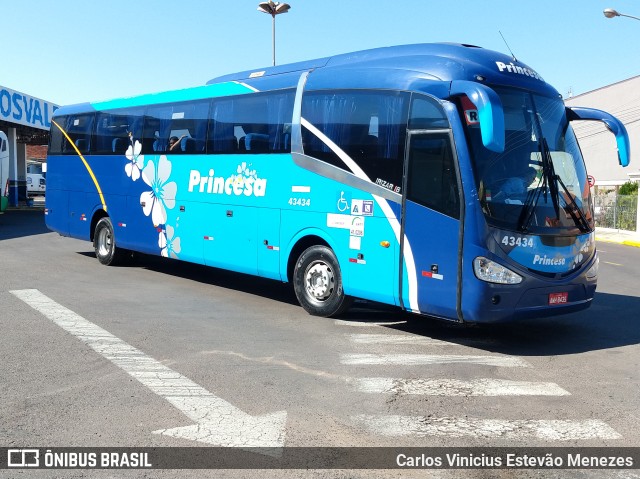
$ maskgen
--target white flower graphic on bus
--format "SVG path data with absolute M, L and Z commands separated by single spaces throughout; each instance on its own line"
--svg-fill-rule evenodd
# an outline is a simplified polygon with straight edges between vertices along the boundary
M 243 179 L 245 178 L 243 177 L 257 179 L 257 177 L 256 170 L 251 170 L 248 168 L 252 165 L 247 165 L 247 163 L 246 162 L 242 162 L 237 168 L 238 178 Z
M 128 177 L 135 181 L 140 178 L 144 163 L 144 157 L 141 153 L 142 145 L 137 139 L 135 142 L 131 138 L 131 143 L 125 153 L 125 155 L 128 161 L 125 167 L 125 171 Z
M 159 232 L 159 239 L 158 244 L 161 250 L 161 256 L 165 257 L 178 258 L 178 255 L 181 251 L 181 245 L 180 238 L 175 235 L 175 231 L 173 227 L 169 225 L 165 225 L 167 226 Z
M 155 164 L 152 160 L 148 161 L 142 172 L 142 179 L 147 185 L 151 187 L 151 191 L 143 192 L 140 197 L 140 201 L 143 207 L 143 211 L 146 216 L 150 216 L 155 227 L 166 223 L 167 219 L 166 209 L 174 209 L 177 186 L 175 182 L 169 182 L 172 167 L 165 155 L 159 156 L 157 168 Z

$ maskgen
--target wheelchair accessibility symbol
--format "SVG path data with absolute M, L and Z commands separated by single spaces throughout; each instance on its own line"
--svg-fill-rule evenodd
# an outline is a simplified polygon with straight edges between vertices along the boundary
M 337 203 L 337 207 L 340 212 L 343 212 L 349 209 L 349 205 L 348 201 L 344 198 L 344 191 L 341 191 L 341 194 L 339 199 Z

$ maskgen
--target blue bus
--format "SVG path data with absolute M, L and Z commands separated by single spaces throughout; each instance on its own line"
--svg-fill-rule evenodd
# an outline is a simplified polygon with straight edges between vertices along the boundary
M 58 109 L 53 118 L 48 156 L 46 224 L 61 235 L 93 241 L 97 259 L 107 266 L 127 259 L 133 251 L 158 255 L 292 283 L 301 306 L 312 315 L 338 316 L 357 298 L 393 305 L 410 312 L 461 322 L 492 322 L 569 313 L 590 306 L 596 287 L 598 269 L 592 203 L 585 165 L 570 123 L 575 120 L 602 121 L 616 137 L 619 165 L 629 165 L 629 138 L 620 120 L 600 110 L 565 107 L 560 94 L 534 70 L 514 58 L 469 44 L 419 44 L 375 49 L 218 77 L 199 87 L 102 102 L 78 104 Z

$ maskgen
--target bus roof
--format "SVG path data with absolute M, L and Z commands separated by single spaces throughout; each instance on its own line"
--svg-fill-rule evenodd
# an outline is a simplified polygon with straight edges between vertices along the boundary
M 254 91 L 296 87 L 301 72 L 311 71 L 312 89 L 333 88 L 378 88 L 432 90 L 438 97 L 443 83 L 459 80 L 475 81 L 494 86 L 509 86 L 523 88 L 548 95 L 561 97 L 559 93 L 547 83 L 530 67 L 508 55 L 472 45 L 445 43 L 435 43 L 385 47 L 343 54 L 307 61 L 239 72 L 214 78 L 203 86 L 143 95 L 100 102 L 77 104 L 63 107 L 56 111 L 56 116 L 92 111 L 114 109 L 247 93 Z
M 386 70 L 385 76 L 400 84 L 406 84 L 409 77 L 448 82 L 456 80 L 481 81 L 491 85 L 498 85 L 520 87 L 552 95 L 560 95 L 555 89 L 544 81 L 540 75 L 530 67 L 508 55 L 472 45 L 449 43 L 434 43 L 385 47 L 348 53 L 314 60 L 254 70 L 249 70 L 211 79 L 207 84 L 214 84 L 219 82 L 240 81 L 251 85 L 252 80 L 311 70 L 327 70 L 327 82 L 338 77 L 344 82 L 350 75 L 354 76 L 354 82 L 363 80 L 363 70 L 376 70 L 381 73 Z M 382 75 L 378 75 L 378 80 L 384 80 Z M 316 89 L 323 86 L 315 84 Z

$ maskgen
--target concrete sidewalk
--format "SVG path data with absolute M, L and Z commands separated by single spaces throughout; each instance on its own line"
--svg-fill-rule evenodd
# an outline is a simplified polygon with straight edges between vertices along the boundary
M 628 231 L 604 228 L 596 228 L 596 241 L 616 243 L 636 247 L 640 247 L 640 234 Z

